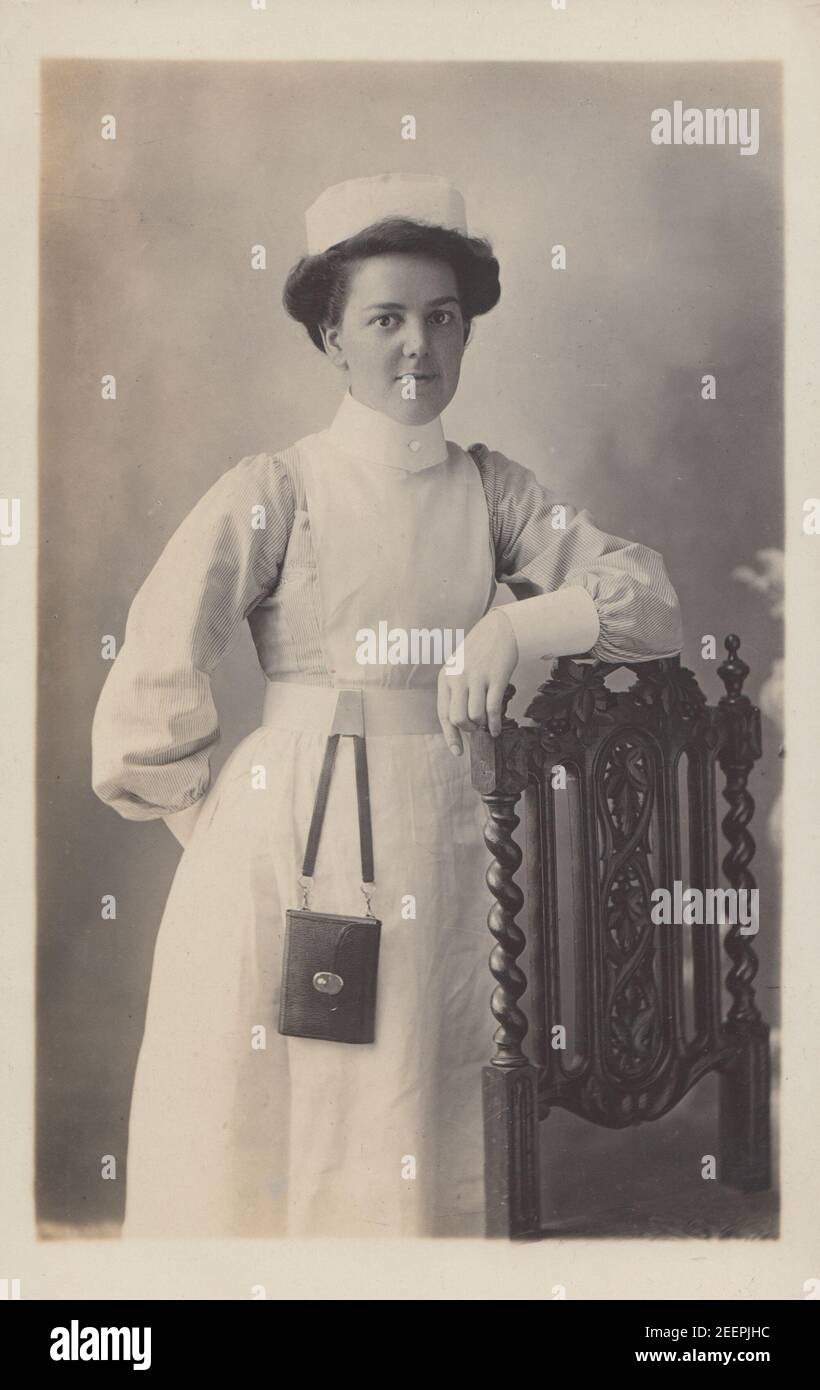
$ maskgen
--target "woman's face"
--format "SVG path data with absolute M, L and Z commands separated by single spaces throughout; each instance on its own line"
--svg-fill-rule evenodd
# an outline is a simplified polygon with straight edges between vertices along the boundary
M 338 327 L 322 329 L 326 350 L 333 363 L 347 372 L 349 389 L 355 399 L 405 424 L 424 424 L 440 415 L 456 392 L 464 348 L 464 323 L 455 273 L 447 263 L 413 254 L 389 253 L 368 258 L 352 266 L 345 312 Z M 407 398 L 406 377 L 414 377 L 415 398 Z

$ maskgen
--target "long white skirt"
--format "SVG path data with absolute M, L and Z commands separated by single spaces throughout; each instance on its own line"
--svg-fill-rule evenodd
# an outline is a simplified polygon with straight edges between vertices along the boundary
M 393 735 L 368 738 L 376 887 L 372 909 L 382 922 L 375 1043 L 361 1046 L 281 1036 L 277 1030 L 285 909 L 301 905 L 297 882 L 326 740 L 326 734 L 261 727 L 240 742 L 210 790 L 174 878 L 157 939 L 147 1013 L 130 1112 L 125 1237 L 483 1235 L 484 1212 L 481 1069 L 491 1055 L 494 1024 L 490 1010 L 487 856 L 482 837 L 484 809 L 470 782 L 469 749 L 454 759 L 441 735 Z M 344 737 L 339 744 L 309 905 L 317 910 L 363 915 L 352 741 Z M 267 789 L 253 788 L 251 770 L 265 766 Z

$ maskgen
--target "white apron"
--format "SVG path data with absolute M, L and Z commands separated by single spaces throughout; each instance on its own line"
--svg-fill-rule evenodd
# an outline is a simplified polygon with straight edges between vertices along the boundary
M 484 1234 L 481 1069 L 492 1053 L 491 987 L 483 807 L 470 782 L 469 750 L 455 759 L 441 733 L 381 733 L 367 739 L 375 864 L 374 914 L 382 920 L 375 1044 L 355 1045 L 280 1036 L 277 1029 L 285 909 L 302 905 L 297 884 L 328 728 L 304 715 L 298 728 L 264 724 L 236 747 L 211 788 L 177 870 L 158 934 L 146 1021 L 130 1112 L 125 1236 L 372 1236 Z M 428 691 L 434 706 L 438 666 L 358 665 L 355 638 L 361 628 L 462 628 L 465 633 L 484 615 L 495 593 L 494 560 L 484 491 L 474 461 L 451 445 L 449 462 L 410 474 L 330 451 L 320 433 L 300 442 L 311 534 L 317 565 L 325 662 L 335 685 Z M 363 915 L 352 743 L 342 738 L 333 773 L 309 905 L 317 910 Z M 252 772 L 265 768 L 266 786 L 254 788 Z

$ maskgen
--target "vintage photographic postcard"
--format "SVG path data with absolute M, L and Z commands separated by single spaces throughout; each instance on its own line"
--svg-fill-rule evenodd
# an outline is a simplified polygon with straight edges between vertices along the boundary
M 808 1299 L 820 1296 L 814 1169 L 816 902 L 813 602 L 820 528 L 816 457 L 817 6 L 591 0 L 514 0 L 506 6 L 247 1 L 4 4 L 8 84 L 3 273 L 10 307 L 3 390 L 8 432 L 0 483 L 7 886 L 4 979 L 3 1287 L 9 1298 Z

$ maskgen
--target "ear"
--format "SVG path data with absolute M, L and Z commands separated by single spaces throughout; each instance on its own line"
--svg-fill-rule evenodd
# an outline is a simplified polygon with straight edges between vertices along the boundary
M 319 329 L 325 348 L 326 354 L 335 367 L 344 368 L 347 364 L 340 337 L 340 331 L 338 327 L 328 327 L 319 323 Z

